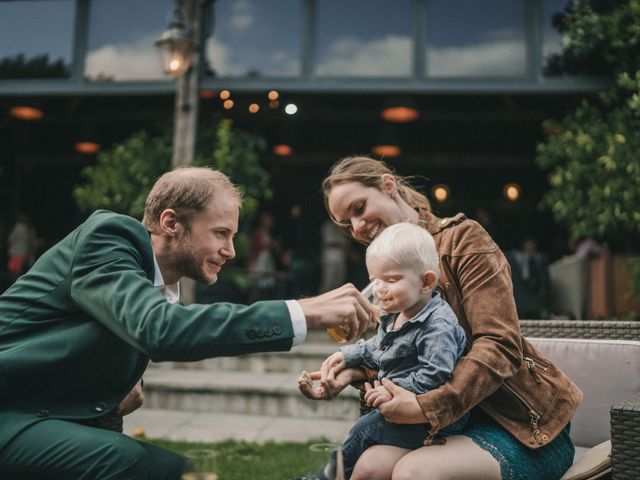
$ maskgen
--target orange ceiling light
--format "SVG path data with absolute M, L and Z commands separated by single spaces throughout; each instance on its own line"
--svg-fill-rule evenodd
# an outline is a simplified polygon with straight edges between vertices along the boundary
M 279 94 L 277 91 L 273 90 L 272 90 L 268 92 L 268 99 L 272 101 L 276 100 L 279 98 Z
M 384 120 L 397 123 L 405 123 L 413 121 L 417 119 L 419 115 L 417 109 L 407 106 L 391 106 L 382 110 L 381 115 Z
M 222 90 L 219 94 L 219 96 L 221 100 L 225 100 L 229 99 L 231 95 L 230 91 L 225 89 L 226 90 Z
M 224 109 L 226 109 L 228 110 L 233 108 L 234 104 L 233 100 L 229 99 L 228 99 L 224 101 L 223 105 Z
M 84 154 L 94 154 L 98 153 L 100 149 L 100 145 L 98 143 L 86 141 L 81 141 L 83 142 L 78 142 L 74 144 L 74 150 L 79 153 Z
M 372 148 L 372 152 L 376 155 L 380 157 L 396 157 L 400 155 L 401 151 L 400 147 L 396 145 L 386 144 L 377 145 Z
M 503 190 L 503 194 L 507 200 L 511 202 L 515 202 L 519 200 L 522 192 L 521 188 L 518 184 L 514 183 L 509 183 L 504 186 Z
M 431 193 L 433 198 L 439 203 L 444 203 L 449 199 L 450 195 L 450 190 L 448 186 L 444 184 L 437 184 L 432 188 Z
M 29 106 L 15 106 L 10 109 L 9 114 L 13 117 L 20 120 L 29 121 L 37 121 L 41 120 L 44 116 L 44 112 L 37 108 Z
M 253 114 L 258 112 L 260 108 L 258 104 L 256 103 L 251 103 L 248 108 L 249 112 Z
M 216 97 L 216 92 L 213 90 L 201 90 L 199 95 L 201 99 L 212 99 Z
M 292 155 L 293 151 L 293 149 L 290 145 L 284 144 L 278 144 L 273 147 L 273 153 L 279 156 L 288 156 Z

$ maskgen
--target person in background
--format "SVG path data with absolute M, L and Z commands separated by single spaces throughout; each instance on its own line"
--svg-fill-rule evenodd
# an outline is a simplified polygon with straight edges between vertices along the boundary
M 349 246 L 349 240 L 335 224 L 327 219 L 321 226 L 322 251 L 321 254 L 321 273 L 322 277 L 320 287 L 320 292 L 325 292 L 345 283 L 347 276 L 347 258 Z
M 237 233 L 241 193 L 222 172 L 204 168 L 182 168 L 167 173 L 158 179 L 147 198 L 143 221 L 104 210 L 95 211 L 85 222 L 46 252 L 0 298 L 0 478 L 38 478 L 112 480 L 141 479 L 180 480 L 185 460 L 175 453 L 121 434 L 122 417 L 142 404 L 141 380 L 149 361 L 186 361 L 267 351 L 285 351 L 304 340 L 308 328 L 329 328 L 347 324 L 354 336 L 362 334 L 375 310 L 351 284 L 314 298 L 258 302 L 250 306 L 227 303 L 180 305 L 179 279 L 187 277 L 206 284 L 215 284 L 224 265 L 235 257 L 234 237 Z
M 406 480 L 437 479 L 510 480 L 538 479 L 558 480 L 574 461 L 574 447 L 569 435 L 569 423 L 582 398 L 582 393 L 568 377 L 539 352 L 522 336 L 513 295 L 509 265 L 500 249 L 480 225 L 461 214 L 441 219 L 432 212 L 427 198 L 383 162 L 366 157 L 347 157 L 333 166 L 322 187 L 328 212 L 334 222 L 356 240 L 369 244 L 389 226 L 407 221 L 420 225 L 433 235 L 440 258 L 440 278 L 436 289 L 450 305 L 470 341 L 469 348 L 457 363 L 450 379 L 438 388 L 422 394 L 416 394 L 388 380 L 382 381 L 392 399 L 379 399 L 369 391 L 364 398 L 370 406 L 378 408 L 387 421 L 399 424 L 427 423 L 434 433 L 470 412 L 471 418 L 460 434 L 448 437 L 445 445 L 419 448 L 413 451 L 393 446 L 375 445 L 367 449 L 357 462 L 353 474 L 354 478 Z M 377 379 L 377 374 L 364 366 L 344 369 L 335 374 L 324 366 L 318 374 L 322 391 L 313 388 L 308 394 L 312 399 L 321 393 L 326 397 L 332 397 L 353 382 Z M 391 455 L 399 459 L 391 471 L 387 467 Z
M 551 290 L 550 283 L 551 283 L 548 266 L 548 258 L 547 254 L 539 251 L 537 239 L 531 237 L 525 237 L 521 244 L 521 248 L 508 251 L 506 256 L 510 264 L 513 283 L 514 296 L 519 317 L 523 319 L 548 319 L 550 314 Z
M 35 260 L 37 248 L 37 236 L 33 224 L 29 215 L 23 212 L 17 214 L 16 221 L 12 228 L 7 240 L 7 253 L 8 257 L 7 268 L 12 283 L 21 275 L 25 273 Z

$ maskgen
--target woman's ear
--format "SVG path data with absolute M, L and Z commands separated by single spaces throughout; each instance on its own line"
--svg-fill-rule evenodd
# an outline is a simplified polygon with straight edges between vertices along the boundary
M 423 274 L 422 281 L 423 287 L 423 291 L 432 291 L 435 286 L 437 280 L 437 276 L 435 272 L 433 271 L 427 271 Z
M 180 228 L 179 224 L 175 210 L 171 209 L 166 209 L 161 212 L 159 222 L 160 232 L 169 236 L 176 236 L 179 228 Z
M 381 177 L 381 182 L 382 190 L 391 195 L 395 194 L 397 190 L 397 181 L 394 175 L 388 174 L 383 174 Z

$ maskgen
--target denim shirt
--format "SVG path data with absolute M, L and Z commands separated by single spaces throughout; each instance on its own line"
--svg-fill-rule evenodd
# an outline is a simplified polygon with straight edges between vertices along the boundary
M 466 343 L 466 335 L 449 304 L 443 300 L 438 292 L 433 292 L 431 301 L 416 315 L 395 331 L 388 331 L 398 314 L 383 315 L 376 335 L 365 342 L 362 338 L 354 344 L 341 347 L 347 368 L 362 365 L 379 370 L 379 379 L 388 378 L 398 385 L 418 395 L 437 388 L 449 379 L 457 361 L 463 354 Z

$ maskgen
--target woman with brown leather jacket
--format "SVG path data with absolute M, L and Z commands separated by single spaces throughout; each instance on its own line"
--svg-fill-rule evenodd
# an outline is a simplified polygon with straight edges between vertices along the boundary
M 382 445 L 372 446 L 360 457 L 351 479 L 425 480 L 430 479 L 558 479 L 572 465 L 574 448 L 569 436 L 569 421 L 581 401 L 582 393 L 572 382 L 521 335 L 513 294 L 509 265 L 500 249 L 480 225 L 460 214 L 450 218 L 438 218 L 431 212 L 428 200 L 383 162 L 364 157 L 347 157 L 333 166 L 323 185 L 326 206 L 331 218 L 354 239 L 367 244 L 388 226 L 401 221 L 410 221 L 424 226 L 433 235 L 440 257 L 441 278 L 438 289 L 454 310 L 469 339 L 466 353 L 459 361 L 449 381 L 437 389 L 418 396 L 385 380 L 385 388 L 393 394 L 393 399 L 381 404 L 375 390 L 368 386 L 365 399 L 370 406 L 377 407 L 388 421 L 396 423 L 428 423 L 430 428 L 427 439 L 471 410 L 471 420 L 461 435 L 449 437 L 446 444 L 427 446 L 413 451 Z M 300 389 L 310 398 L 333 396 L 352 382 L 376 378 L 375 373 L 360 369 L 345 369 L 336 374 L 325 364 L 321 372 L 321 389 Z M 392 471 L 382 466 L 396 463 Z

